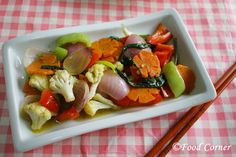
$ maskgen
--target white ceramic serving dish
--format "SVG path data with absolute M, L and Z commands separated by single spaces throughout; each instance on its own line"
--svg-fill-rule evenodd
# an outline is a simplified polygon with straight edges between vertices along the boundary
M 167 9 L 160 12 L 147 15 L 135 18 L 120 21 L 88 25 L 42 31 L 18 37 L 5 43 L 3 47 L 4 59 L 4 69 L 6 82 L 7 96 L 7 101 L 10 115 L 11 127 L 15 148 L 19 151 L 24 151 L 71 137 L 93 131 L 132 122 L 154 117 L 177 111 L 186 108 L 194 106 L 208 101 L 216 97 L 216 93 L 214 87 L 204 66 L 199 56 L 192 40 L 188 33 L 184 24 L 178 13 L 173 9 Z M 124 36 L 122 32 L 121 25 L 124 24 L 130 31 L 140 34 L 152 33 L 156 27 L 160 22 L 164 23 L 177 39 L 178 43 L 177 50 L 179 57 L 179 62 L 192 68 L 197 77 L 195 89 L 189 95 L 185 95 L 178 98 L 164 101 L 156 105 L 145 107 L 132 108 L 123 110 L 97 118 L 80 121 L 69 121 L 49 129 L 44 132 L 37 134 L 33 133 L 25 120 L 20 117 L 20 108 L 24 95 L 22 91 L 22 86 L 24 82 L 24 69 L 22 64 L 22 60 L 25 50 L 30 47 L 34 47 L 48 49 L 50 45 L 52 45 L 57 37 L 68 33 L 77 32 L 83 32 L 87 34 L 94 40 L 113 35 L 120 36 Z

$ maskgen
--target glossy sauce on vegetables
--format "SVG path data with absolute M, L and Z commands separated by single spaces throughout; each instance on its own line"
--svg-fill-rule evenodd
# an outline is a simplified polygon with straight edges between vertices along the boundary
M 73 121 L 83 121 L 96 118 L 104 116 L 115 112 L 115 111 L 111 109 L 107 109 L 105 110 L 101 110 L 97 111 L 96 115 L 92 117 L 88 115 L 83 111 L 80 112 L 80 117 L 77 119 Z M 61 124 L 65 122 L 60 122 L 58 121 L 54 118 L 51 119 L 44 124 L 41 128 L 42 129 L 36 130 L 32 130 L 33 133 L 37 134 L 45 132 L 55 127 L 56 127 Z M 21 117 L 21 118 L 25 120 L 29 128 L 31 128 L 31 120 L 29 116 L 22 110 L 20 113 Z

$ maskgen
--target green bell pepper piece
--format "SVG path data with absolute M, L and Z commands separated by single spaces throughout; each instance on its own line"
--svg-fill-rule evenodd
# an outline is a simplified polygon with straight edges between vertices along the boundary
M 88 47 L 92 46 L 91 45 L 91 41 L 87 35 L 83 33 L 70 33 L 72 34 L 67 34 L 60 37 L 56 40 L 56 46 L 60 46 L 64 45 L 68 43 L 73 43 L 71 44 L 79 43 L 77 42 L 83 43 Z
M 102 61 L 97 61 L 96 64 L 102 64 L 110 68 L 114 71 L 115 71 L 116 66 L 110 62 L 109 61 L 101 60 Z
M 183 79 L 178 70 L 176 66 L 173 62 L 172 60 L 171 62 L 167 63 L 163 68 L 163 72 L 166 78 L 171 90 L 173 93 L 175 97 L 177 97 L 181 95 L 185 90 L 185 84 Z
M 62 60 L 67 56 L 68 52 L 66 49 L 60 47 L 56 47 L 53 52 L 53 54 L 57 56 L 57 59 L 61 61 Z

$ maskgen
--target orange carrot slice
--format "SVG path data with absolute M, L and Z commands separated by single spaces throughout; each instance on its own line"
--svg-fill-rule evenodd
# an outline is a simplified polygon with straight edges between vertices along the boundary
M 121 42 L 110 38 L 103 38 L 97 41 L 93 42 L 91 48 L 92 46 L 93 51 L 99 54 L 99 58 L 101 58 L 101 60 L 106 60 L 114 62 L 118 59 L 122 49 L 123 45 Z
M 54 70 L 46 69 L 41 69 L 42 64 L 43 65 L 58 66 L 59 68 L 60 64 L 60 61 L 58 61 L 56 56 L 51 54 L 42 54 L 39 58 L 39 59 L 32 62 L 26 69 L 27 73 L 32 75 L 32 74 L 49 75 L 54 74 Z
M 155 96 L 159 94 L 159 89 L 155 88 L 131 88 L 129 93 L 127 97 L 131 100 L 139 103 L 144 104 L 148 103 L 156 99 L 156 97 Z
M 191 68 L 190 68 L 187 66 L 179 64 L 178 66 L 177 64 L 177 68 L 185 83 L 185 92 L 188 93 L 192 91 L 195 85 L 195 82 L 196 78 L 194 73 Z
M 134 56 L 133 60 L 135 64 L 138 68 L 141 73 L 141 74 L 143 78 L 152 77 L 156 77 L 160 75 L 161 69 L 159 60 L 157 56 L 150 52 L 143 50 L 142 51 L 138 53 L 138 54 Z

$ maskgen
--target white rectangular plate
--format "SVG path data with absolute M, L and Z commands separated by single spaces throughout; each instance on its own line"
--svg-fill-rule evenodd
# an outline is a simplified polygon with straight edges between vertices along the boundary
M 173 9 L 167 9 L 157 13 L 155 13 L 139 17 L 120 21 L 89 25 L 71 27 L 37 32 L 16 38 L 5 43 L 3 48 L 4 58 L 4 69 L 6 81 L 7 99 L 11 122 L 11 126 L 15 148 L 19 151 L 24 151 L 71 137 L 93 131 L 101 129 L 150 118 L 166 114 L 197 105 L 215 98 L 216 94 L 214 87 L 207 73 L 192 41 L 178 13 Z M 149 34 L 153 32 L 156 27 L 161 22 L 166 26 L 177 39 L 177 50 L 179 57 L 179 62 L 192 68 L 197 77 L 195 89 L 189 95 L 185 95 L 178 98 L 164 101 L 156 105 L 145 107 L 141 107 L 123 110 L 106 115 L 97 118 L 80 121 L 68 121 L 59 126 L 53 127 L 42 133 L 38 134 L 33 133 L 25 121 L 20 116 L 20 105 L 24 97 L 22 90 L 22 85 L 24 81 L 22 77 L 24 73 L 24 69 L 21 63 L 25 50 L 30 47 L 34 47 L 46 49 L 55 42 L 56 38 L 62 35 L 74 32 L 83 32 L 89 35 L 89 36 L 93 41 L 103 37 L 114 35 L 122 37 L 124 36 L 121 29 L 121 25 L 124 24 L 131 31 L 138 34 Z

